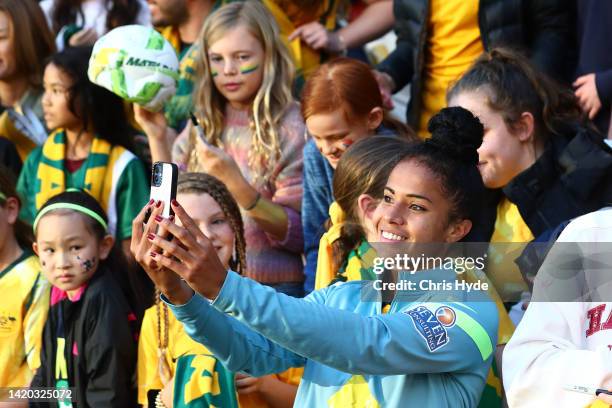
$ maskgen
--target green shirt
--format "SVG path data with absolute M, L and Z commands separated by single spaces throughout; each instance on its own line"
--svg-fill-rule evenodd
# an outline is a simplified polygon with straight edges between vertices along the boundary
M 117 183 L 115 205 L 115 218 L 117 222 L 115 236 L 118 241 L 130 238 L 132 229 L 131 223 L 146 203 L 149 193 L 149 179 L 140 160 L 134 157 L 126 166 L 119 178 Z M 31 224 L 34 220 L 38 210 L 35 204 L 35 196 L 40 190 L 40 182 L 37 178 L 37 170 L 42 157 L 42 147 L 38 147 L 31 152 L 25 162 L 17 184 L 17 190 L 22 200 L 22 205 L 20 215 L 21 219 Z M 74 188 L 85 189 L 85 162 L 77 171 L 71 173 L 64 169 L 65 181 L 66 188 Z M 99 203 L 104 207 L 104 203 Z

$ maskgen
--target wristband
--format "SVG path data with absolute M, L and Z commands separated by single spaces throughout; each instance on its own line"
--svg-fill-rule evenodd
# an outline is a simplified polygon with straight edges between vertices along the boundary
M 258 204 L 261 198 L 261 193 L 259 192 L 258 191 L 255 199 L 252 204 L 244 208 L 245 211 L 250 211 L 254 209 Z

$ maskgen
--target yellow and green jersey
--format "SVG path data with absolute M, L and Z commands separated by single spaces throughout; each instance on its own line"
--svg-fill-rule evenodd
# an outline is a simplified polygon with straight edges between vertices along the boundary
M 22 387 L 28 385 L 35 370 L 40 366 L 40 356 L 42 333 L 48 313 L 50 286 L 41 273 L 38 258 L 29 251 L 24 251 L 22 255 L 5 269 L 0 272 L 0 291 L 2 298 L 0 305 L 0 368 L 0 387 Z
M 167 345 L 161 357 L 169 369 L 169 377 L 174 378 L 173 395 L 173 403 L 175 407 L 200 408 L 204 407 L 251 408 L 266 408 L 267 404 L 261 395 L 254 393 L 238 397 L 234 384 L 234 374 L 226 369 L 205 346 L 191 339 L 171 311 L 167 309 Z M 161 390 L 164 386 L 159 372 L 160 362 L 159 340 L 160 334 L 166 340 L 164 311 L 160 310 L 161 320 L 157 315 L 156 305 L 145 311 L 139 339 L 137 371 L 138 375 L 138 403 L 147 406 L 149 390 Z M 276 375 L 279 380 L 294 385 L 299 384 L 303 369 L 293 368 Z

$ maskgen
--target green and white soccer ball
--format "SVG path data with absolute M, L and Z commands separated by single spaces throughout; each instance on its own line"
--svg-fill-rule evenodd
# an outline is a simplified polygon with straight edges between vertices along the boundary
M 165 102 L 175 94 L 178 77 L 179 62 L 176 53 L 171 44 L 152 28 L 138 25 L 128 25 L 113 29 L 96 41 L 89 63 L 88 76 L 92 82 L 109 90 L 125 100 L 139 104 L 152 111 L 160 111 Z

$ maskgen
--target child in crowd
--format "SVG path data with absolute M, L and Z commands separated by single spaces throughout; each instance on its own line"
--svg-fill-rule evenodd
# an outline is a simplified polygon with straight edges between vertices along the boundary
M 313 292 L 306 300 L 290 298 L 226 270 L 216 257 L 213 246 L 195 226 L 183 208 L 175 202 L 173 208 L 183 227 L 163 218 L 158 224 L 176 238 L 171 243 L 153 234 L 154 228 L 134 229 L 133 238 L 144 246 L 148 240 L 151 253 L 142 248 L 137 257 L 170 303 L 170 308 L 190 336 L 205 345 L 231 370 L 242 370 L 256 376 L 296 366 L 306 366 L 296 400 L 296 406 L 350 406 L 358 402 L 370 406 L 475 406 L 480 398 L 491 362 L 497 331 L 497 310 L 485 294 L 455 293 L 454 302 L 422 290 L 403 292 L 385 305 L 371 281 L 348 282 Z M 380 204 L 373 208 L 367 204 L 363 207 L 378 241 L 398 243 L 456 242 L 468 234 L 485 190 L 477 169 L 478 157 L 476 150 L 481 141 L 482 127 L 474 117 L 443 112 L 431 141 L 415 145 L 408 144 L 396 153 Z M 417 271 L 418 278 L 438 282 L 462 279 L 453 268 Z M 456 144 L 457 121 L 463 119 L 473 131 L 469 147 Z M 137 220 L 144 219 L 144 208 Z
M 148 198 L 148 177 L 141 162 L 130 151 L 128 123 L 125 116 L 121 99 L 110 92 L 90 82 L 86 75 L 91 48 L 68 48 L 53 56 L 45 68 L 43 107 L 47 127 L 54 130 L 42 146 L 37 148 L 28 156 L 18 181 L 17 189 L 24 201 L 21 211 L 21 218 L 31 223 L 36 213 L 48 199 L 68 188 L 81 188 L 97 199 L 109 216 L 109 231 L 128 252 L 132 220 Z
M 247 246 L 247 261 L 246 276 L 272 286 L 286 293 L 299 296 L 303 293 L 303 268 L 301 256 L 303 245 L 300 211 L 302 192 L 302 152 L 304 144 L 304 125 L 298 106 L 291 94 L 293 70 L 288 52 L 278 36 L 278 29 L 272 17 L 261 3 L 253 1 L 224 5 L 206 19 L 198 43 L 201 53 L 197 68 L 200 79 L 194 99 L 203 130 L 202 139 L 190 123 L 175 144 L 172 159 L 187 170 L 211 174 L 224 183 L 243 211 Z M 136 106 L 136 117 L 149 138 L 153 161 L 171 159 L 169 146 L 165 135 L 168 129 L 162 114 L 154 114 Z
M 33 235 L 30 227 L 18 218 L 20 200 L 6 168 L 0 166 L 0 292 L 3 298 L 0 308 L 0 369 L 0 387 L 27 387 L 40 364 L 40 353 L 42 333 L 49 306 L 49 284 L 41 274 L 38 260 L 31 250 Z M 0 394 L 0 399 L 6 396 Z
M 136 404 L 136 391 L 133 381 L 136 364 L 136 320 L 130 300 L 134 296 L 126 279 L 125 260 L 113 237 L 109 234 L 107 218 L 99 203 L 90 195 L 80 191 L 67 191 L 53 197 L 42 206 L 34 222 L 35 242 L 33 247 L 39 258 L 43 272 L 53 287 L 51 291 L 51 304 L 44 331 L 41 358 L 41 365 L 32 382 L 32 387 L 73 388 L 77 406 L 112 406 L 130 407 Z M 33 406 L 46 406 L 43 402 Z M 61 406 L 73 406 L 68 402 Z
M 291 369 L 284 373 L 256 378 L 237 373 L 234 386 L 234 374 L 226 370 L 205 347 L 190 338 L 157 293 L 156 304 L 145 312 L 139 343 L 138 367 L 139 403 L 146 407 L 155 407 L 156 400 L 161 402 L 164 406 L 201 407 L 217 406 L 222 407 L 262 408 L 283 406 L 292 407 L 300 377 L 297 369 Z M 202 173 L 183 173 L 178 177 L 177 198 L 203 233 L 211 239 L 224 266 L 240 273 L 244 272 L 246 265 L 246 253 L 243 224 L 238 205 L 223 184 L 212 176 Z
M 535 69 L 524 57 L 509 50 L 497 49 L 482 55 L 448 92 L 449 106 L 461 106 L 473 112 L 484 123 L 485 133 L 483 143 L 479 150 L 479 169 L 485 185 L 490 191 L 471 235 L 473 241 L 497 243 L 526 243 L 553 229 L 562 222 L 602 207 L 612 201 L 612 149 L 604 143 L 600 135 L 581 124 L 581 113 L 576 99 L 571 91 L 561 88 Z M 493 246 L 487 267 L 487 273 L 505 299 L 517 300 L 526 287 L 517 266 L 512 262 L 496 262 L 495 259 L 507 259 L 513 255 L 514 247 L 502 244 Z M 522 313 L 518 310 L 517 321 Z M 516 307 L 524 306 L 522 301 Z
M 369 258 L 375 253 L 367 242 L 369 237 L 375 239 L 371 228 L 366 232 L 368 221 L 365 217 L 366 206 L 376 204 L 374 197 L 382 197 L 384 186 L 391 170 L 391 163 L 396 160 L 396 153 L 406 148 L 406 141 L 394 136 L 381 136 L 376 138 L 367 138 L 358 142 L 343 156 L 333 174 L 333 188 L 335 200 L 329 210 L 330 215 L 329 228 L 322 236 L 319 247 L 315 286 L 316 290 L 328 287 L 333 281 L 360 280 L 374 279 L 375 275 L 369 275 L 368 268 L 352 268 L 358 259 Z M 358 256 L 355 259 L 348 260 L 349 254 Z
M 307 82 L 302 94 L 302 112 L 308 132 L 312 140 L 307 143 L 304 149 L 304 164 L 302 214 L 302 221 L 304 233 L 304 251 L 306 256 L 305 277 L 305 289 L 307 293 L 313 290 L 315 282 L 315 272 L 317 268 L 317 251 L 330 205 L 334 200 L 332 192 L 332 178 L 339 159 L 349 146 L 362 139 L 375 135 L 397 135 L 401 137 L 416 140 L 414 136 L 406 126 L 391 118 L 383 109 L 383 103 L 376 80 L 367 64 L 347 58 L 337 58 L 319 67 Z

